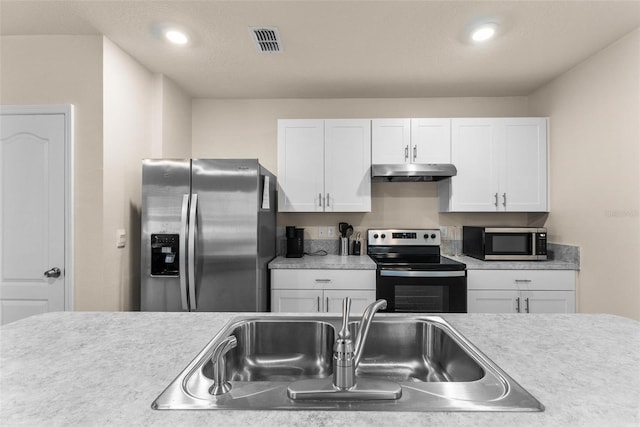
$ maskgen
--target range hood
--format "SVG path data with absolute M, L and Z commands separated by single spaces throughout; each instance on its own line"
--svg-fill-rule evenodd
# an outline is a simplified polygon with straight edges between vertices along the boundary
M 383 181 L 392 182 L 410 182 L 437 181 L 457 175 L 457 168 L 452 164 L 374 164 L 371 169 L 372 173 L 372 181 L 377 182 Z

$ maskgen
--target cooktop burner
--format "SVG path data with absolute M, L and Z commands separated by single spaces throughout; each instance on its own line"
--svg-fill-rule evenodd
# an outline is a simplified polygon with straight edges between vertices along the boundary
M 367 254 L 377 263 L 378 268 L 385 269 L 447 271 L 466 270 L 465 264 L 440 255 L 440 229 L 398 229 L 382 230 L 368 230 L 368 239 Z

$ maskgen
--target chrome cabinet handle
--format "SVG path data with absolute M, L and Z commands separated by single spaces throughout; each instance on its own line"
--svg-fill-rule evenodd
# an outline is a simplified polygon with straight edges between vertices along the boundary
M 319 205 L 317 206 L 322 207 L 322 195 L 323 194 L 319 193 Z
M 527 279 L 515 279 L 515 283 L 531 283 L 532 281 L 533 280 Z
M 529 304 L 529 298 L 525 298 L 525 311 L 526 313 L 530 313 Z
M 503 206 L 506 207 L 507 205 L 507 198 L 506 193 L 503 193 Z
M 413 160 L 415 161 L 417 157 L 417 145 L 414 145 L 413 150 Z
M 494 204 L 497 208 L 499 204 L 498 201 L 498 193 L 495 193 L 494 198 L 495 196 L 495 202 Z
M 44 276 L 48 278 L 58 278 L 61 276 L 61 272 L 60 268 L 56 267 L 54 267 L 44 272 Z
M 409 145 L 405 146 L 405 162 L 408 159 L 409 155 L 409 146 L 407 146 Z
M 330 196 L 328 192 L 326 195 L 326 207 L 330 207 L 329 200 L 330 202 Z
M 329 297 L 326 297 L 326 299 L 325 312 L 329 312 Z
M 321 312 L 320 306 L 321 302 L 320 297 L 319 295 L 317 298 L 317 312 Z
M 520 313 L 520 297 L 517 297 L 516 300 L 516 312 L 519 313 Z
M 315 282 L 320 283 L 330 283 L 331 281 L 331 279 L 315 279 Z

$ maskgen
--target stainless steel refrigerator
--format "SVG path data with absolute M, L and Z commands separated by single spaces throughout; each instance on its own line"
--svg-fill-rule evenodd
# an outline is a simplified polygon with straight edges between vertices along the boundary
M 183 160 L 144 160 L 142 165 L 141 284 L 141 310 L 149 311 L 266 311 L 268 303 L 268 262 L 276 256 L 276 177 L 253 159 L 187 159 Z

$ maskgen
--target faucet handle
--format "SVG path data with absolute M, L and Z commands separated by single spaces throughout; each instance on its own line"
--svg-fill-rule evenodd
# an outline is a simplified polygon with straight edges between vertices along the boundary
M 350 339 L 351 335 L 348 327 L 351 301 L 350 297 L 346 297 L 343 299 L 342 310 L 343 321 L 342 324 L 341 329 L 338 333 L 338 338 L 346 340 L 346 339 Z

